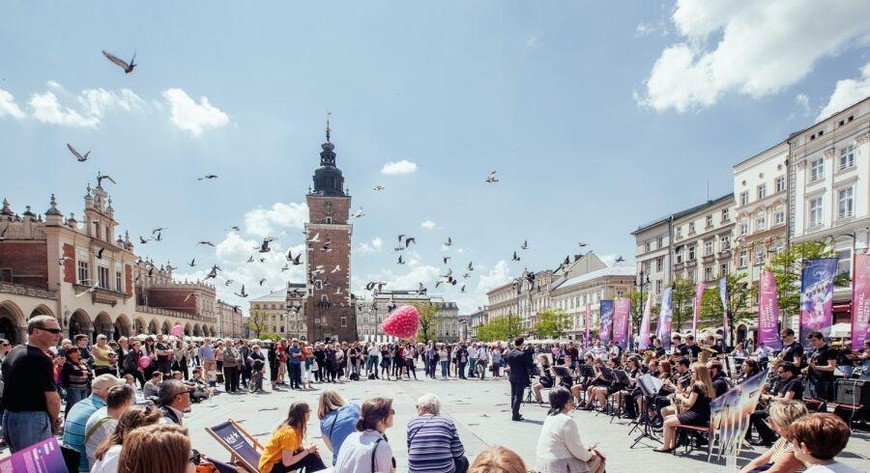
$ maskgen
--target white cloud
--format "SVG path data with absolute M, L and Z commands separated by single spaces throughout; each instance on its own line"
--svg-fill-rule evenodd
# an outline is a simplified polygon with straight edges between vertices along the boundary
M 838 81 L 832 94 L 828 102 L 820 111 L 816 121 L 819 121 L 835 113 L 848 107 L 861 100 L 870 96 L 870 62 L 862 67 L 860 79 L 846 79 Z
M 636 94 L 637 102 L 661 112 L 672 108 L 681 113 L 714 105 L 724 94 L 735 92 L 757 98 L 776 93 L 806 77 L 819 59 L 836 54 L 857 44 L 865 44 L 870 36 L 870 22 L 864 21 L 867 5 L 850 0 L 834 0 L 827 2 L 808 0 L 770 0 L 765 2 L 717 0 L 679 0 L 671 19 L 684 40 L 665 48 L 653 67 L 642 94 Z
M 436 228 L 436 223 L 431 220 L 427 220 L 421 223 L 421 227 L 428 230 L 431 230 Z
M 5 90 L 0 89 L 0 118 L 7 116 L 9 116 L 14 119 L 19 120 L 26 118 L 26 115 L 17 104 L 13 95 Z
M 164 91 L 163 95 L 171 108 L 171 122 L 180 129 L 189 133 L 194 136 L 200 136 L 206 129 L 226 126 L 230 121 L 229 116 L 218 108 L 210 104 L 208 97 L 202 96 L 198 104 L 181 89 L 173 88 Z
M 535 33 L 535 35 L 530 35 L 527 39 L 526 43 L 526 47 L 530 48 L 535 47 L 538 43 L 538 37 Z
M 810 112 L 810 101 L 809 96 L 803 93 L 798 93 L 795 98 L 795 103 L 798 108 L 804 116 L 808 116 Z
M 38 121 L 42 123 L 73 127 L 90 128 L 97 128 L 100 121 L 98 117 L 94 116 L 85 116 L 78 112 L 70 108 L 61 105 L 56 95 L 50 91 L 45 91 L 47 92 L 34 94 L 30 100 L 31 116 Z
M 143 109 L 146 102 L 129 89 L 121 89 L 120 94 L 100 88 L 101 89 L 88 89 L 84 90 L 79 98 L 80 101 L 92 116 L 99 118 L 107 111 L 117 109 L 128 112 L 133 111 L 139 111 Z
M 369 243 L 363 242 L 359 245 L 357 249 L 357 253 L 362 254 L 366 254 L 380 252 L 383 246 L 383 241 L 381 237 L 376 237 Z
M 308 218 L 308 211 L 307 204 L 303 203 L 291 203 L 287 204 L 279 202 L 272 205 L 271 209 L 255 209 L 248 212 L 244 215 L 245 228 L 246 232 L 259 237 L 275 236 L 281 231 L 289 229 L 302 229 Z
M 479 293 L 484 294 L 493 289 L 509 282 L 513 279 L 510 270 L 508 263 L 504 260 L 500 260 L 492 269 L 487 272 L 480 275 L 476 291 Z
M 401 175 L 414 173 L 417 169 L 417 164 L 413 162 L 404 159 L 399 161 L 386 163 L 382 168 L 381 173 L 387 175 Z

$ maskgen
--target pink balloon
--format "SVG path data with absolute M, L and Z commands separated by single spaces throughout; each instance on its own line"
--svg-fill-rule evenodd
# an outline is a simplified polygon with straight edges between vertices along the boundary
M 151 358 L 147 356 L 143 356 L 139 358 L 138 363 L 139 367 L 143 369 L 147 368 L 151 363 Z
M 184 335 L 184 330 L 182 326 L 180 325 L 174 325 L 171 330 L 171 334 L 177 337 L 180 337 Z
M 412 306 L 403 306 L 393 311 L 391 315 L 385 319 L 382 325 L 384 333 L 400 338 L 410 338 L 416 335 L 420 324 L 420 316 L 418 310 Z

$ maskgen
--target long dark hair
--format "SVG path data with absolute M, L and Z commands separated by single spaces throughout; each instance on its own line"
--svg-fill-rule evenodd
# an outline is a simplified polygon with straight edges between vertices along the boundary
M 298 431 L 300 439 L 304 439 L 306 436 L 306 419 L 305 415 L 310 412 L 310 408 L 306 402 L 300 401 L 294 401 L 290 406 L 286 420 L 278 428 L 288 427 Z
M 556 415 L 562 412 L 569 401 L 572 400 L 572 395 L 569 390 L 562 386 L 560 386 L 550 390 L 549 395 L 549 402 L 551 407 L 548 411 L 548 415 Z

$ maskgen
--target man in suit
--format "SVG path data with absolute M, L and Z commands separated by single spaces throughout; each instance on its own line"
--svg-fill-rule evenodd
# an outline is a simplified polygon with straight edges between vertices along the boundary
M 533 365 L 532 360 L 528 353 L 523 350 L 524 337 L 520 337 L 515 340 L 515 345 L 504 357 L 509 369 L 509 379 L 511 387 L 511 399 L 512 421 L 522 421 L 523 419 L 519 412 L 520 406 L 524 393 L 526 387 L 530 385 L 530 375 Z

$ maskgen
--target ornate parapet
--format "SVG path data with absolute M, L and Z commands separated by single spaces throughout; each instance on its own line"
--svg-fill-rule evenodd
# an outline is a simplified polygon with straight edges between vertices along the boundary
M 21 285 L 3 282 L 0 282 L 0 293 L 28 296 L 29 297 L 58 300 L 57 292 L 30 286 Z
M 136 313 L 146 313 L 190 321 L 202 322 L 216 324 L 217 322 L 217 317 L 208 317 L 200 315 L 154 307 L 140 305 L 136 305 Z

